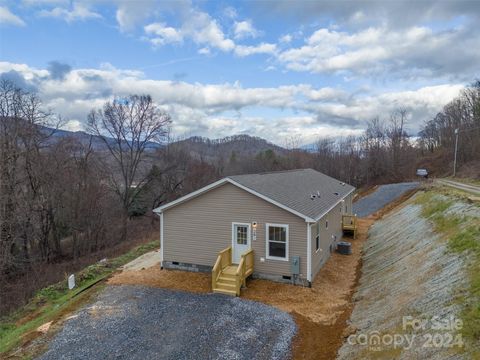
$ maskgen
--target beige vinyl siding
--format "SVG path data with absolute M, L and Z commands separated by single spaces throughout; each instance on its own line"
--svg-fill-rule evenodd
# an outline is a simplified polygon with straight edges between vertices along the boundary
M 342 237 L 342 227 L 341 223 L 342 219 L 342 203 L 339 203 L 328 213 L 315 224 L 311 225 L 312 243 L 312 281 L 330 255 L 330 245 L 334 242 L 332 236 L 337 236 L 337 241 L 341 241 Z M 345 199 L 346 210 L 350 213 L 351 211 L 352 195 L 350 194 Z M 320 235 L 320 248 L 318 252 L 316 251 L 316 247 L 317 225 L 319 225 Z M 326 221 L 328 221 L 328 230 L 325 225 Z
M 213 266 L 219 252 L 232 244 L 232 222 L 247 223 L 258 222 L 256 240 L 250 240 L 255 254 L 255 272 L 264 274 L 279 275 L 290 275 L 290 261 L 274 260 L 266 259 L 266 232 L 265 223 L 282 224 L 289 224 L 288 256 L 300 256 L 301 273 L 306 277 L 307 261 L 307 226 L 305 220 L 263 200 L 231 184 L 226 183 L 197 197 L 164 211 L 164 260 L 185 263 L 209 266 Z M 265 262 L 260 262 L 261 257 L 265 258 Z

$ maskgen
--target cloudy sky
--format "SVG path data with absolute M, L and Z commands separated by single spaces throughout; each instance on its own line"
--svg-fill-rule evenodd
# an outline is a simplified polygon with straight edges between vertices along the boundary
M 195 2 L 179 0 L 0 0 L 0 76 L 15 81 L 19 86 L 38 92 L 45 104 L 67 121 L 65 127 L 71 130 L 81 130 L 89 111 L 100 106 L 114 95 L 149 94 L 172 115 L 174 134 L 178 136 L 200 135 L 214 138 L 243 133 L 262 137 L 281 145 L 293 136 L 308 144 L 320 136 L 335 136 L 361 133 L 369 119 L 377 116 L 387 119 L 394 108 L 405 107 L 410 111 L 408 129 L 414 136 L 422 123 L 431 118 L 466 85 L 480 76 L 480 1 L 282 1 L 205 1 Z

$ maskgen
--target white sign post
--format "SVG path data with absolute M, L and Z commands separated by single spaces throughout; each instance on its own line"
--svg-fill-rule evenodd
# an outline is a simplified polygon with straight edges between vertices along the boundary
M 75 286 L 75 275 L 73 274 L 68 277 L 68 286 L 69 290 L 73 289 Z

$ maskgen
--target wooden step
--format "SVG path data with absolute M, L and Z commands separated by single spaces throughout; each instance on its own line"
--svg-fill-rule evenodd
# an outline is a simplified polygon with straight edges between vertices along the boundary
M 237 289 L 236 288 L 236 284 L 231 282 L 227 282 L 220 280 L 218 281 L 217 282 L 217 287 L 222 288 L 233 290 Z
M 231 276 L 235 277 L 237 270 L 237 265 L 231 265 L 226 267 L 222 270 L 222 274 L 229 276 Z
M 223 275 L 225 274 L 220 274 L 220 275 L 217 281 L 223 281 L 221 282 L 231 283 L 235 284 L 236 280 L 237 279 L 233 278 Z
M 222 288 L 216 288 L 212 290 L 214 291 L 212 292 L 219 293 L 220 293 L 233 296 L 237 296 L 236 291 L 234 290 L 230 290 Z

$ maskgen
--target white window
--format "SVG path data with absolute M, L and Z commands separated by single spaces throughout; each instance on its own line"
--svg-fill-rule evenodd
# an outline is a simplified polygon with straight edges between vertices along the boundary
M 288 225 L 282 224 L 266 224 L 266 254 L 267 259 L 288 261 Z
M 318 252 L 320 247 L 320 238 L 318 234 L 317 233 L 316 240 L 316 252 Z
M 248 241 L 247 237 L 248 233 L 248 226 L 240 225 L 236 225 L 236 227 L 237 235 L 236 233 L 237 244 L 242 245 L 247 245 Z

